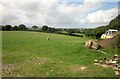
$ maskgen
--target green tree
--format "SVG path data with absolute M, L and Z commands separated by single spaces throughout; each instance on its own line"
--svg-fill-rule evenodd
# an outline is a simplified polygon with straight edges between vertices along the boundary
M 5 25 L 5 30 L 7 31 L 11 31 L 12 30 L 12 26 L 10 25 Z
M 73 35 L 75 32 L 75 30 L 73 29 L 68 29 L 67 32 L 69 35 Z
M 48 27 L 47 30 L 47 32 L 53 33 L 57 30 L 54 28 Z
M 32 26 L 32 27 L 35 31 L 38 27 L 36 26 Z
M 4 31 L 5 29 L 6 28 L 2 25 L 0 25 L 0 30 Z
M 26 30 L 27 29 L 25 25 L 24 24 L 20 24 L 19 26 L 18 24 L 18 29 L 21 30 Z
M 43 26 L 42 27 L 42 31 L 46 32 L 48 28 L 48 27 L 49 26 L 45 25 Z
M 15 25 L 13 28 L 13 30 L 18 30 L 18 27 Z

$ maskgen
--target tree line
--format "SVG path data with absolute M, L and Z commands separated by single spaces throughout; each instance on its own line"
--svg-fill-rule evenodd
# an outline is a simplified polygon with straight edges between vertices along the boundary
M 23 24 L 21 24 L 17 26 L 15 25 L 16 26 L 6 25 L 5 26 L 1 25 L 2 29 L 2 31 L 14 31 L 12 30 L 19 31 L 17 30 L 24 31 L 29 29 Z
M 36 25 L 32 26 L 32 29 L 27 28 L 26 25 L 22 24 L 18 25 L 19 26 L 15 25 L 16 26 L 8 25 L 3 25 L 5 26 L 1 25 L 2 28 L 0 29 L 3 31 L 29 31 L 33 30 L 36 31 L 38 27 L 39 26 L 34 26 Z M 47 32 L 51 32 L 51 33 L 56 31 L 57 29 L 46 26 L 48 25 L 43 25 L 41 30 L 40 28 L 39 31 Z
M 115 19 L 111 20 L 109 24 L 105 26 L 101 26 L 93 29 L 71 29 L 57 28 L 50 27 L 47 25 L 43 25 L 41 29 L 38 30 L 38 26 L 32 26 L 32 31 L 37 31 L 49 33 L 63 34 L 67 35 L 76 36 L 84 37 L 78 34 L 83 34 L 88 37 L 91 37 L 99 39 L 103 33 L 105 33 L 106 30 L 111 29 L 116 29 L 120 31 L 120 15 L 118 15 Z M 2 29 L 0 30 L 5 31 L 15 31 L 13 30 L 18 31 L 31 31 L 31 29 L 27 28 L 26 25 L 22 24 L 21 24 L 17 26 L 15 25 L 16 26 L 7 25 L 3 25 L 5 26 L 1 25 Z
M 58 28 L 53 28 L 49 27 L 46 25 L 42 26 L 42 27 L 41 31 L 44 32 L 50 33 L 61 34 L 73 36 L 83 37 L 83 35 L 78 35 L 81 34 L 85 33 L 83 31 L 85 30 L 81 29 L 72 29 Z M 79 33 L 79 34 L 75 34 L 78 33 Z
M 57 28 L 49 27 L 48 25 L 44 25 L 40 28 L 42 29 L 38 29 L 38 26 L 34 26 L 36 25 L 32 26 L 32 29 L 26 27 L 26 25 L 22 24 L 18 25 L 19 26 L 15 25 L 16 26 L 8 25 L 3 25 L 5 26 L 1 25 L 2 28 L 0 29 L 3 31 L 37 31 L 41 32 L 52 33 L 61 34 L 75 36 L 80 36 L 74 33 L 83 33 L 83 29 L 69 29 L 65 28 L 67 29 L 63 28 Z

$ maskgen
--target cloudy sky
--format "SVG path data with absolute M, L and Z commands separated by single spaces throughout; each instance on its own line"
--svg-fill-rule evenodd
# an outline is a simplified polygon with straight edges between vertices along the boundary
M 118 15 L 118 1 L 120 0 L 109 0 L 109 2 L 104 0 L 23 0 L 19 1 L 15 0 L 1 0 L 0 3 L 0 10 L 1 24 L 4 25 L 8 24 L 15 25 L 24 24 L 29 27 L 34 25 L 41 26 L 46 24 L 52 27 L 54 27 L 61 28 L 59 27 L 68 28 L 94 28 L 99 26 L 106 25 L 114 18 Z

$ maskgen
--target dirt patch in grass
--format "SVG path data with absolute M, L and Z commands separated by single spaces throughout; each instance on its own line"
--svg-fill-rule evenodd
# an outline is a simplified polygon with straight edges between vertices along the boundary
M 73 65 L 69 67 L 69 70 L 76 73 L 79 72 L 84 71 L 88 68 L 87 67 L 78 65 Z
M 11 74 L 11 72 L 15 67 L 15 65 L 11 64 L 4 64 L 6 65 L 2 65 L 2 73 L 3 77 L 6 73 L 7 76 L 7 74 Z
M 35 69 L 32 67 L 36 67 L 39 66 L 39 67 L 46 63 L 48 60 L 48 59 L 40 57 L 32 57 L 30 58 L 29 58 L 24 61 L 20 64 L 6 64 L 2 65 L 2 76 L 6 77 L 7 76 L 11 76 L 9 77 L 14 76 L 15 77 L 26 76 L 24 75 L 28 76 L 26 75 L 32 76 L 34 76 L 29 74 L 31 74 L 31 69 L 30 68 Z M 29 72 L 25 72 L 23 71 L 28 70 Z M 30 70 L 30 72 L 28 69 L 29 67 Z M 33 72 L 32 74 L 34 74 Z
M 49 60 L 48 59 L 41 57 L 35 57 L 33 58 L 29 58 L 25 61 L 28 62 L 30 64 L 31 63 L 32 64 L 36 64 L 40 65 L 45 63 Z

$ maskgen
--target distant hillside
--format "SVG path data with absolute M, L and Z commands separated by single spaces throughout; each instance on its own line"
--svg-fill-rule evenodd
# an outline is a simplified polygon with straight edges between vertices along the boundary
M 111 20 L 109 24 L 105 26 L 101 26 L 94 29 L 90 29 L 86 30 L 85 35 L 88 36 L 92 36 L 97 38 L 97 39 L 101 37 L 101 36 L 106 30 L 111 29 L 116 29 L 120 31 L 120 15 L 118 15 L 115 19 Z

